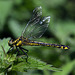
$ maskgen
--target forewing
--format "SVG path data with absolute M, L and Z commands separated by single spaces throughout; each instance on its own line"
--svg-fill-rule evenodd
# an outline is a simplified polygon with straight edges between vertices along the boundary
M 22 34 L 23 37 L 30 39 L 37 38 L 41 37 L 47 28 L 50 21 L 50 16 L 42 18 L 41 19 L 42 11 L 42 7 L 37 7 L 37 8 L 33 10 L 33 16 L 32 17 L 26 26 Z
M 49 24 L 50 18 L 50 16 L 46 17 L 45 17 L 42 19 L 37 23 L 29 34 L 28 36 L 29 40 L 31 38 L 39 38 L 43 35 L 47 28 Z

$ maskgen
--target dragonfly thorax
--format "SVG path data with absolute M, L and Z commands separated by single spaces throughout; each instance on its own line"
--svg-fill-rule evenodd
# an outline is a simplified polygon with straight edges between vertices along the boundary
M 25 45 L 30 41 L 28 39 L 21 36 L 22 37 L 20 37 L 15 40 L 10 39 L 8 42 L 8 45 L 11 47 L 15 47 L 16 46 L 17 47 Z

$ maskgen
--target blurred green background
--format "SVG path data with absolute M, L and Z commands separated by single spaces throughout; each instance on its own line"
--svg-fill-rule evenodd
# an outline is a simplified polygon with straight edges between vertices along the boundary
M 29 70 L 29 71 L 24 73 L 20 72 L 12 72 L 12 75 L 75 75 L 75 59 L 74 61 L 75 57 L 75 10 L 74 5 L 75 7 L 74 0 L 0 0 L 0 39 L 6 38 L 10 37 L 15 40 L 17 37 L 18 39 L 19 35 L 20 37 L 23 30 L 30 18 L 32 14 L 33 9 L 39 6 L 43 7 L 42 8 L 43 16 L 51 16 L 51 20 L 48 28 L 44 35 L 38 40 L 41 41 L 45 42 L 52 43 L 62 44 L 70 46 L 70 49 L 68 50 L 63 50 L 55 48 L 49 47 L 32 47 L 28 46 L 24 47 L 29 50 L 28 56 L 32 56 L 41 60 L 48 63 L 48 64 L 52 64 L 54 66 L 58 68 L 60 68 L 64 71 L 58 72 L 47 71 L 33 70 Z M 8 73 L 9 75 L 11 74 L 9 73 Z

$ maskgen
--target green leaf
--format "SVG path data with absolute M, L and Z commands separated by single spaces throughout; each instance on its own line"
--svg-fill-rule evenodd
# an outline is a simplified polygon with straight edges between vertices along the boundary
M 60 71 L 62 71 L 60 69 L 53 67 L 51 67 L 53 66 L 42 61 L 40 61 L 40 60 L 33 57 L 29 57 L 28 60 L 28 64 L 24 58 L 23 60 L 19 58 L 19 60 L 17 60 L 22 63 L 20 63 L 19 63 L 15 65 L 14 65 L 12 69 L 16 71 L 25 72 L 27 70 L 32 69 L 45 70 Z M 22 61 L 23 62 L 21 62 L 21 61 Z
M 9 48 L 8 44 L 8 40 L 10 40 L 10 38 L 4 38 L 2 41 L 0 38 L 0 55 L 2 55 L 1 59 L 2 58 L 3 60 L 4 56 L 4 53 L 1 46 L 3 46 L 5 50 L 5 54 L 7 52 Z
M 8 44 L 8 40 L 9 42 L 10 38 L 3 38 L 5 39 L 0 39 L 0 50 L 1 54 L 3 51 L 1 45 L 4 47 L 5 51 L 6 52 L 7 52 L 9 48 Z

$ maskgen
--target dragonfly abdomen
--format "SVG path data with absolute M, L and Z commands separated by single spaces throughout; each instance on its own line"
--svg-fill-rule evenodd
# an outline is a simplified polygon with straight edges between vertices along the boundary
M 44 44 L 45 46 L 50 47 L 54 47 L 64 49 L 69 49 L 69 47 L 64 45 L 60 45 L 54 44 L 44 43 L 42 45 Z
M 53 44 L 49 43 L 51 44 L 47 43 L 39 42 L 32 41 L 30 45 L 37 46 L 41 46 L 54 47 L 64 49 L 69 49 L 69 46 L 61 45 Z
M 69 47 L 64 45 L 62 45 L 52 44 L 46 43 L 42 43 L 42 45 L 49 47 L 54 47 L 64 49 L 69 49 Z

